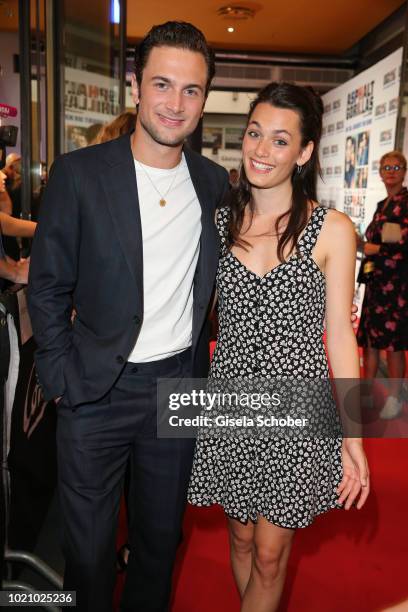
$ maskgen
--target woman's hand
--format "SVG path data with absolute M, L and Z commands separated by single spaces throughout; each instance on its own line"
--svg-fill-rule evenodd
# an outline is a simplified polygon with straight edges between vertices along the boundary
M 367 242 L 367 243 L 364 244 L 364 254 L 367 256 L 377 255 L 380 249 L 380 245 Z
M 370 485 L 368 464 L 361 439 L 344 439 L 342 445 L 342 456 L 343 476 L 342 480 L 337 489 L 337 492 L 340 496 L 338 500 L 338 504 L 344 504 L 344 509 L 349 510 L 352 505 L 356 503 L 357 509 L 361 509 L 366 501 L 370 490 Z M 359 497 L 358 502 L 355 501 Z

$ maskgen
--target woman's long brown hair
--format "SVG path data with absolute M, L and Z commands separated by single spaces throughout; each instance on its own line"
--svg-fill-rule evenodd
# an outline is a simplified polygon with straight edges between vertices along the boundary
M 247 126 L 255 109 L 260 103 L 267 103 L 275 107 L 293 110 L 298 114 L 300 121 L 300 128 L 302 137 L 301 146 L 305 147 L 310 140 L 315 144 L 310 160 L 304 164 L 299 173 L 295 165 L 292 175 L 292 205 L 288 211 L 279 216 L 275 225 L 275 230 L 278 237 L 277 253 L 280 263 L 285 261 L 284 255 L 285 247 L 290 244 L 290 251 L 296 248 L 298 240 L 308 221 L 308 203 L 317 199 L 316 185 L 320 170 L 318 150 L 321 136 L 323 107 L 320 97 L 311 89 L 284 82 L 280 83 L 272 82 L 260 91 L 257 98 L 251 103 Z M 254 206 L 251 196 L 251 187 L 242 164 L 240 172 L 240 178 L 238 186 L 232 189 L 228 195 L 226 204 L 231 208 L 228 242 L 230 247 L 237 245 L 246 248 L 247 244 L 240 236 L 246 207 L 248 206 L 251 218 L 254 213 Z M 285 229 L 280 231 L 281 223 L 288 216 Z

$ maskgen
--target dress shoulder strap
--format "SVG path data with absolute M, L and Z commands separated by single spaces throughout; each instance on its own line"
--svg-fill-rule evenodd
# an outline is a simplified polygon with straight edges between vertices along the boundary
M 307 252 L 310 253 L 313 249 L 315 245 L 323 224 L 326 215 L 329 209 L 319 205 L 314 209 L 303 233 L 298 243 L 298 247 L 299 251 Z

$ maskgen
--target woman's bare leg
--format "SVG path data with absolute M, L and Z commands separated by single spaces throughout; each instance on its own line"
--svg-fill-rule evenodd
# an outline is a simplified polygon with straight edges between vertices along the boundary
M 254 532 L 255 526 L 251 521 L 244 525 L 235 519 L 228 518 L 228 522 L 230 542 L 230 554 L 232 570 L 239 593 L 242 599 L 248 583 L 251 571 L 252 563 L 252 554 L 254 539 Z
M 258 522 L 255 526 L 252 565 L 250 577 L 242 602 L 241 612 L 275 612 L 278 608 L 285 580 L 287 564 L 295 530 L 282 528 L 270 523 L 263 517 L 259 517 Z

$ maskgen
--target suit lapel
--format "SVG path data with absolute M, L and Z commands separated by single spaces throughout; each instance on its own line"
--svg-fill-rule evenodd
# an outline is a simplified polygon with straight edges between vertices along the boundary
M 136 175 L 129 134 L 112 141 L 112 147 L 104 148 L 105 171 L 101 179 L 104 187 L 112 220 L 112 226 L 117 235 L 130 272 L 137 286 L 141 306 L 143 310 L 143 243 Z M 185 148 L 184 152 L 190 175 L 201 209 L 201 218 L 202 228 L 200 242 L 200 253 L 194 283 L 193 344 L 196 340 L 203 323 L 214 284 L 219 252 L 219 239 L 214 220 L 215 208 L 219 203 L 214 202 L 214 192 L 210 183 L 210 177 L 206 175 L 204 166 L 199 155 Z
M 185 148 L 184 151 L 192 182 L 201 207 L 202 218 L 201 216 L 202 228 L 200 243 L 200 253 L 195 277 L 194 298 L 193 335 L 193 346 L 196 340 L 206 314 L 209 301 L 213 289 L 219 254 L 219 238 L 214 219 L 216 205 L 220 204 L 214 202 L 214 191 L 211 186 L 209 177 L 204 174 L 204 167 L 199 156 Z
M 130 144 L 130 135 L 125 135 L 112 142 L 112 147 L 108 152 L 110 157 L 104 157 L 106 169 L 102 179 L 112 220 L 112 226 L 117 235 L 131 275 L 136 283 L 141 302 L 141 306 L 143 309 L 143 253 L 142 232 L 138 196 L 135 167 Z

